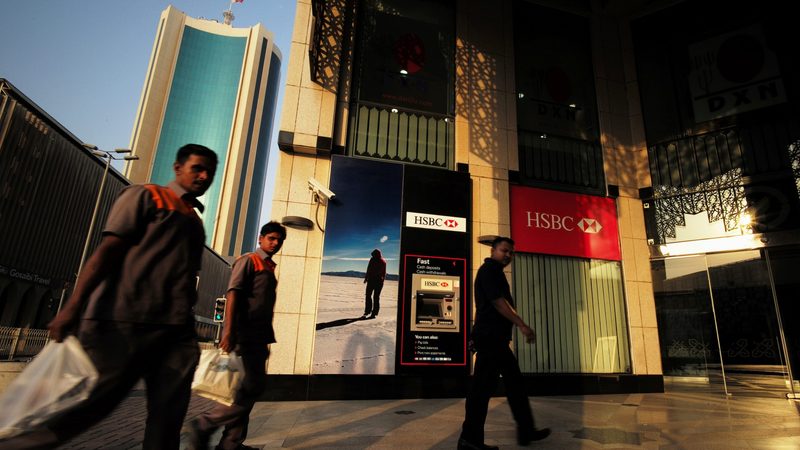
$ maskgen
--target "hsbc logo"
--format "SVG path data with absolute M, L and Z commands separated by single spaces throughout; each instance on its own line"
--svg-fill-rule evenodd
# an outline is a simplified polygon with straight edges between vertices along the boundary
M 577 224 L 578 228 L 585 233 L 595 234 L 601 231 L 603 227 L 597 220 L 593 219 L 586 218 L 582 218 Z
M 409 227 L 430 229 L 447 231 L 462 232 L 466 232 L 466 218 L 409 212 L 406 213 L 406 226 Z
M 577 220 L 571 216 L 562 216 L 555 214 L 526 211 L 527 217 L 527 227 L 534 228 L 555 230 L 572 231 L 576 229 L 588 234 L 595 234 L 600 232 L 603 228 L 598 220 L 590 218 L 581 218 Z
M 421 278 L 421 287 L 428 290 L 448 291 L 449 293 L 459 286 L 456 285 L 459 283 L 452 283 L 446 279 L 441 279 Z

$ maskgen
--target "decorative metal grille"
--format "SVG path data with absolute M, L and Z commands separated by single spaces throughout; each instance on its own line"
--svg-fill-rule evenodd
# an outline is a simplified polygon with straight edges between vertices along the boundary
M 681 187 L 662 185 L 654 189 L 654 204 L 656 211 L 656 227 L 660 242 L 665 242 L 666 238 L 676 238 L 676 226 L 686 226 L 685 215 L 694 215 L 706 211 L 710 222 L 722 221 L 726 232 L 734 230 L 739 226 L 739 220 L 747 207 L 747 203 L 742 178 L 742 170 L 737 168 L 692 187 Z
M 795 184 L 797 189 L 798 194 L 800 195 L 800 139 L 791 143 L 788 147 L 790 160 L 792 172 L 795 180 Z
M 383 159 L 401 162 L 434 166 L 444 168 L 452 168 L 454 151 L 454 122 L 452 118 L 414 112 L 401 111 L 396 108 L 360 104 L 353 104 L 349 120 L 348 151 L 350 155 Z
M 311 79 L 328 91 L 337 92 L 342 54 L 342 44 L 345 38 L 345 30 L 346 12 L 348 8 L 348 0 L 314 0 L 312 4 L 313 26 L 313 33 L 309 48 L 309 59 L 311 70 Z
M 738 229 L 740 217 L 748 208 L 747 192 L 752 192 L 753 177 L 777 177 L 788 176 L 788 170 L 791 159 L 791 168 L 800 192 L 800 140 L 796 139 L 797 128 L 792 120 L 784 122 L 755 124 L 745 127 L 730 128 L 660 143 L 648 147 L 655 211 L 655 223 L 658 240 L 663 243 L 666 238 L 676 238 L 675 226 L 686 226 L 685 216 L 707 212 L 709 222 L 722 221 L 726 232 Z

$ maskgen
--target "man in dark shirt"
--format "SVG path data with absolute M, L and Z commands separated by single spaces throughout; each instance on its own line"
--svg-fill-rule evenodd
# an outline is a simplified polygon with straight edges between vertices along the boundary
M 380 308 L 380 294 L 383 287 L 386 274 L 386 269 L 387 265 L 379 249 L 374 249 L 371 254 L 371 258 L 369 261 L 364 281 L 366 284 L 364 318 L 374 318 L 378 315 Z
M 191 425 L 188 450 L 198 450 L 207 448 L 210 435 L 221 426 L 225 426 L 222 437 L 216 448 L 222 450 L 247 449 L 253 448 L 242 444 L 246 438 L 250 412 L 266 385 L 265 363 L 269 355 L 269 345 L 276 342 L 272 325 L 273 312 L 276 299 L 277 280 L 274 273 L 276 266 L 271 257 L 280 250 L 286 237 L 286 229 L 279 223 L 272 221 L 262 227 L 258 241 L 259 246 L 255 252 L 242 255 L 234 263 L 228 288 L 222 335 L 219 347 L 226 352 L 236 351 L 242 358 L 245 371 L 241 386 L 231 406 L 219 404 L 193 421 Z
M 484 426 L 488 410 L 488 403 L 497 385 L 499 377 L 503 377 L 508 402 L 517 425 L 517 436 L 519 445 L 526 446 L 532 441 L 543 439 L 551 433 L 549 429 L 536 429 L 518 363 L 509 346 L 512 336 L 512 327 L 516 325 L 529 343 L 534 342 L 535 333 L 516 313 L 509 285 L 502 269 L 512 261 L 514 250 L 514 241 L 506 237 L 498 237 L 492 242 L 491 257 L 486 259 L 476 275 L 475 284 L 476 317 L 472 333 L 472 340 L 476 354 L 472 387 L 466 399 L 466 412 L 458 445 L 458 450 L 485 450 L 498 448 L 484 444 Z
M 0 448 L 52 448 L 84 431 L 110 413 L 140 379 L 146 381 L 148 410 L 143 449 L 175 449 L 179 447 L 180 431 L 190 398 L 190 386 L 199 356 L 192 309 L 197 300 L 196 281 L 201 265 L 205 239 L 203 225 L 195 210 L 204 208 L 197 199 L 212 183 L 217 165 L 217 155 L 208 148 L 192 143 L 179 149 L 174 165 L 175 180 L 167 186 L 149 185 L 131 185 L 121 192 L 110 213 L 99 246 L 87 262 L 77 281 L 71 297 L 49 325 L 50 338 L 60 343 L 80 323 L 78 338 L 99 372 L 98 382 L 87 400 L 75 409 L 44 424 L 43 428 L 0 443 Z

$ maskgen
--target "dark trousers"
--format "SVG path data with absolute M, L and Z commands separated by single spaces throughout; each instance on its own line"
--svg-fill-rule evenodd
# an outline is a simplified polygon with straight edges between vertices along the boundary
M 200 432 L 209 435 L 221 426 L 225 426 L 222 437 L 217 447 L 218 449 L 231 450 L 237 448 L 246 440 L 250 413 L 255 403 L 264 390 L 266 385 L 265 363 L 269 355 L 266 343 L 256 345 L 239 345 L 235 351 L 241 356 L 245 371 L 241 386 L 231 406 L 220 404 L 198 417 L 197 421 Z
M 45 423 L 43 429 L 0 444 L 0 449 L 11 448 L 54 448 L 81 433 L 108 415 L 128 394 L 140 378 L 146 380 L 147 416 L 143 449 L 178 449 L 182 424 L 189 404 L 191 383 L 199 358 L 199 350 L 194 329 L 191 325 L 163 325 L 127 323 L 108 321 L 84 320 L 81 325 L 79 340 L 98 371 L 98 382 L 87 400 L 74 409 Z
M 375 281 L 367 281 L 366 292 L 364 315 L 372 315 L 377 316 L 380 309 L 380 296 L 383 286 L 383 280 L 379 280 Z
M 484 443 L 484 426 L 487 415 L 489 401 L 497 386 L 500 375 L 503 377 L 507 399 L 519 432 L 529 432 L 535 429 L 532 413 L 517 360 L 506 341 L 476 344 L 477 351 L 471 390 L 466 399 L 466 408 L 465 419 L 463 423 L 461 437 L 470 442 L 477 443 Z

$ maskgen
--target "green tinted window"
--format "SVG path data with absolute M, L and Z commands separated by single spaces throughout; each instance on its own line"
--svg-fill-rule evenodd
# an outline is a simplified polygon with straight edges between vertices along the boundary
M 246 42 L 246 38 L 221 36 L 191 28 L 185 27 L 158 145 L 151 179 L 153 183 L 168 184 L 174 177 L 172 167 L 177 149 L 188 143 L 202 144 L 217 152 L 220 163 L 215 179 L 208 191 L 200 200 L 206 207 L 203 215 L 207 242 L 211 239 L 218 207 L 222 181 L 237 94 L 239 86 Z

